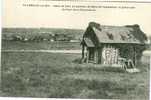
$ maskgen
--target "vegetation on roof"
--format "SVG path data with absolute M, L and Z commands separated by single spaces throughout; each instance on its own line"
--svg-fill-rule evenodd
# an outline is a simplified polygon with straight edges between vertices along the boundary
M 138 43 L 136 44 L 141 43 L 145 43 L 145 42 L 147 39 L 147 37 L 144 32 L 140 29 L 139 25 L 135 24 L 134 25 L 118 26 L 117 26 L 101 25 L 97 23 L 93 22 L 90 22 L 88 27 L 87 30 L 90 28 L 93 30 L 97 37 L 99 41 L 99 42 L 118 43 Z

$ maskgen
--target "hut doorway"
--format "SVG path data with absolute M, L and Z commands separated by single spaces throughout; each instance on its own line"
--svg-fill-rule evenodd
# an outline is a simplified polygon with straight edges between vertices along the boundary
M 89 56 L 88 60 L 89 58 L 89 62 L 94 62 L 94 50 L 95 52 L 94 48 L 89 48 L 89 55 L 88 58 Z
M 118 62 L 119 50 L 113 46 L 104 46 L 102 50 L 102 64 L 109 65 L 118 64 Z

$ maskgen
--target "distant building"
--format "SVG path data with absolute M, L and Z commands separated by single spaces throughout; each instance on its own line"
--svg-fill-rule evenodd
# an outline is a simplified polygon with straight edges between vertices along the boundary
M 131 61 L 132 63 L 132 64 L 136 65 L 137 61 L 140 60 L 142 52 L 142 51 L 146 49 L 145 44 L 145 42 L 147 39 L 146 35 L 141 31 L 139 26 L 137 25 L 118 26 L 109 26 L 101 25 L 97 23 L 93 22 L 90 22 L 88 27 L 83 35 L 83 39 L 81 43 L 82 47 L 82 59 L 83 59 L 88 63 L 92 63 L 108 65 L 121 65 L 126 64 L 122 62 L 125 61 Z M 86 49 L 86 54 L 85 52 Z
M 57 41 L 70 41 L 70 37 L 69 37 L 65 34 L 55 34 L 54 36 L 54 40 Z

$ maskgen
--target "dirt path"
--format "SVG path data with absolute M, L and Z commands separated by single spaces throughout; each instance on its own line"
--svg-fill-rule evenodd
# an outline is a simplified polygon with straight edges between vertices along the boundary
M 51 53 L 81 53 L 81 50 L 2 50 L 2 52 L 45 52 L 48 53 L 46 52 Z
M 77 53 L 78 54 L 83 52 L 80 50 L 2 50 L 2 52 L 40 52 L 53 53 Z M 151 56 L 151 51 L 147 50 L 143 52 L 143 55 L 146 55 Z

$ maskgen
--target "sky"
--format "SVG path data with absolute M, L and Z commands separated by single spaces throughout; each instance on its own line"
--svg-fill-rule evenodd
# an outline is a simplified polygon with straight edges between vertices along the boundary
M 99 23 L 103 25 L 114 25 L 118 26 L 127 25 L 139 24 L 141 29 L 147 34 L 145 35 L 151 35 L 151 12 L 150 14 L 151 8 L 151 3 L 118 3 L 98 2 L 70 2 L 64 1 L 66 2 L 58 1 L 50 1 L 30 0 L 3 0 L 2 15 L 2 27 L 24 27 L 28 28 L 31 27 L 37 28 L 41 27 L 52 28 L 68 28 L 81 29 L 85 29 L 88 25 L 89 22 L 93 21 Z M 129 9 L 111 8 L 97 8 L 96 11 L 62 11 L 61 8 L 52 7 L 55 5 L 79 5 L 83 6 L 87 5 L 92 6 L 115 6 L 117 7 L 122 6 L 133 7 L 133 9 L 127 8 Z M 47 4 L 51 7 L 26 7 L 22 5 L 25 4 L 32 4 L 30 3 L 35 4 L 43 5 Z

